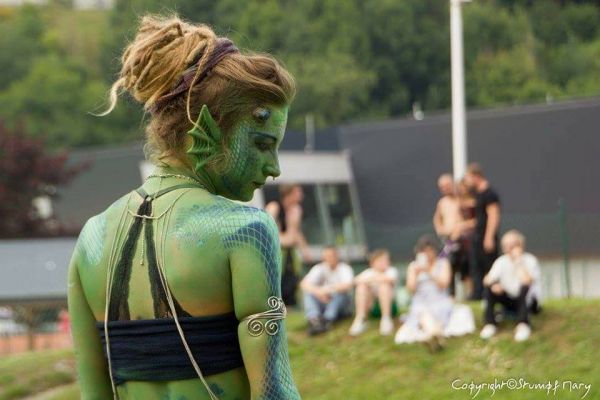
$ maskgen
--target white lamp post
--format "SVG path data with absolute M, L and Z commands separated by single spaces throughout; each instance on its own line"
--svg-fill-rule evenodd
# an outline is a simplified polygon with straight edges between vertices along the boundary
M 463 33 L 461 7 L 461 3 L 472 1 L 470 0 L 450 0 L 451 65 L 452 99 L 452 139 L 453 161 L 453 174 L 455 179 L 460 179 L 466 173 L 467 157 L 466 124 L 465 97 L 464 68 L 463 41 Z

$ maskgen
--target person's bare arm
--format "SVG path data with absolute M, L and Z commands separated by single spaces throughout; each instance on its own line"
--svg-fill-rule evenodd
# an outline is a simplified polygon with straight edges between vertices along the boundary
M 287 341 L 283 317 L 285 308 L 281 299 L 281 254 L 276 223 L 265 213 L 244 216 L 248 221 L 240 221 L 238 232 L 231 235 L 230 252 L 230 264 L 235 314 L 240 321 L 238 332 L 241 351 L 251 390 L 251 399 L 273 400 L 286 399 L 301 399 L 292 377 L 288 354 Z
M 487 287 L 490 286 L 498 281 L 500 273 L 501 265 L 503 261 L 502 257 L 496 260 L 493 264 L 488 273 L 484 276 L 483 281 L 483 285 Z
M 380 273 L 376 276 L 376 280 L 379 282 L 387 283 L 391 284 L 395 284 L 397 281 L 397 275 L 389 275 L 386 273 Z
M 341 293 L 349 291 L 353 286 L 353 284 L 352 279 L 351 281 L 337 284 L 332 286 L 331 289 L 332 293 Z
M 523 258 L 522 250 L 516 252 L 516 248 L 512 253 L 517 253 L 513 257 L 516 267 L 517 273 L 519 276 L 520 283 L 524 285 L 529 285 L 533 282 L 533 278 L 528 269 Z
M 321 293 L 320 287 L 311 283 L 309 274 L 307 274 L 302 280 L 300 284 L 300 288 L 305 292 L 311 294 L 316 295 Z
M 280 244 L 285 247 L 291 247 L 295 245 L 297 241 L 296 233 L 292 229 L 291 231 L 288 225 L 286 231 L 279 230 L 279 234 Z M 280 211 L 280 204 L 276 202 L 271 202 L 266 205 L 265 210 L 274 220 L 278 220 Z M 280 225 L 283 221 L 279 221 Z
M 416 290 L 417 286 L 417 275 L 416 266 L 414 262 L 411 262 L 408 267 L 407 270 L 406 283 L 406 287 L 410 293 L 414 294 Z
M 100 400 L 111 399 L 113 395 L 108 368 L 103 352 L 101 340 L 95 325 L 96 321 L 85 297 L 79 275 L 77 256 L 78 251 L 76 249 L 71 261 L 68 274 L 68 307 L 71 321 L 73 341 L 78 374 L 79 385 L 82 400 Z
M 432 275 L 433 279 L 437 286 L 441 289 L 446 289 L 450 285 L 452 277 L 451 267 L 449 261 L 444 258 L 440 274 L 438 275 Z
M 500 208 L 498 203 L 492 203 L 487 206 L 486 210 L 488 217 L 484 239 L 484 248 L 487 252 L 491 252 L 495 250 L 495 235 L 498 230 L 500 222 Z
M 438 200 L 435 211 L 433 217 L 433 223 L 434 229 L 437 235 L 440 236 L 444 235 L 444 229 L 441 211 L 440 210 L 440 204 L 442 200 Z
M 301 252 L 304 262 L 311 262 L 311 257 L 307 242 L 302 230 L 302 219 L 303 211 L 301 206 L 297 205 L 289 210 L 289 215 L 287 215 L 287 227 L 288 231 L 292 232 L 295 240 L 295 245 L 298 246 Z
M 370 270 L 368 269 L 367 269 L 354 278 L 354 284 L 360 284 L 367 283 L 371 283 L 373 280 L 372 274 L 367 274 L 366 272 Z

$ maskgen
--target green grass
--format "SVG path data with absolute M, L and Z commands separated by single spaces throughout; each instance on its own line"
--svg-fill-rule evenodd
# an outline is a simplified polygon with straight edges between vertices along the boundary
M 569 380 L 593 385 L 585 399 L 600 399 L 600 364 L 597 359 L 600 354 L 600 300 L 573 299 L 547 302 L 543 314 L 533 318 L 533 335 L 528 343 L 514 343 L 512 339 L 512 324 L 508 323 L 500 327 L 500 333 L 489 342 L 484 342 L 475 335 L 449 339 L 445 350 L 432 354 L 421 344 L 396 346 L 390 337 L 379 337 L 376 320 L 371 323 L 371 329 L 359 338 L 348 337 L 347 332 L 350 321 L 342 322 L 325 335 L 309 339 L 305 332 L 305 323 L 300 312 L 291 312 L 287 322 L 290 354 L 295 379 L 304 399 L 340 400 L 353 399 L 471 399 L 469 392 L 453 390 L 450 383 L 455 379 L 470 382 L 480 383 L 522 378 L 531 383 L 537 383 Z M 0 360 L 0 399 L 14 399 L 25 394 L 40 392 L 52 386 L 62 385 L 74 380 L 71 351 L 54 351 L 15 356 Z M 501 389 L 492 398 L 490 391 L 482 390 L 475 399 L 580 399 L 585 391 L 560 390 L 547 396 L 545 390 L 515 390 Z M 77 400 L 78 396 L 76 385 L 65 385 L 48 399 Z M 474 306 L 480 327 L 480 307 Z
M 484 342 L 475 335 L 449 339 L 445 350 L 432 355 L 422 344 L 396 346 L 392 339 L 378 336 L 376 320 L 372 322 L 370 331 L 358 338 L 351 338 L 346 334 L 349 322 L 343 323 L 333 331 L 321 337 L 308 339 L 302 331 L 303 321 L 295 315 L 289 321 L 290 350 L 295 375 L 302 394 L 309 399 L 469 399 L 469 392 L 453 390 L 450 383 L 455 379 L 479 383 L 512 378 L 522 378 L 532 383 L 560 380 L 571 380 L 593 385 L 586 399 L 600 398 L 600 365 L 596 360 L 600 343 L 600 301 L 571 300 L 547 302 L 543 314 L 533 318 L 533 335 L 528 343 L 515 343 L 512 338 L 513 324 L 508 323 L 500 327 L 500 333 L 489 342 Z M 493 399 L 547 399 L 546 392 L 530 390 L 512 391 L 505 389 L 496 392 Z M 579 399 L 584 392 L 559 391 L 554 399 Z M 489 399 L 491 392 L 483 390 L 477 398 Z M 480 308 L 474 307 L 479 327 L 481 327 Z
M 75 368 L 72 351 L 68 350 L 59 350 L 57 351 L 43 351 L 31 353 L 25 353 L 0 359 L 0 400 L 7 400 L 18 399 L 61 385 L 75 381 Z

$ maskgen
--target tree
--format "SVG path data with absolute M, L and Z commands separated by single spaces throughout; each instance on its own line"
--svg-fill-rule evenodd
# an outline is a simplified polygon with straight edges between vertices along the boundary
M 0 24 L 0 72 L 0 90 L 6 88 L 13 82 L 21 78 L 27 74 L 32 61 L 36 57 L 45 54 L 44 37 L 45 25 L 37 8 L 33 6 L 22 6 L 11 19 Z
M 34 199 L 44 196 L 52 197 L 56 195 L 56 186 L 68 184 L 87 164 L 67 165 L 68 154 L 64 152 L 59 154 L 49 154 L 45 148 L 42 140 L 29 138 L 24 135 L 20 126 L 17 131 L 9 131 L 4 124 L 0 124 L 0 237 L 7 238 L 54 235 L 61 233 L 62 228 L 55 220 L 41 218 L 33 204 Z
M 496 54 L 484 54 L 480 55 L 474 65 L 470 79 L 477 97 L 471 100 L 476 104 L 487 106 L 510 103 L 522 103 L 541 102 L 545 100 L 547 95 L 555 96 L 560 92 L 558 88 L 546 82 L 539 77 L 536 59 L 528 48 L 520 46 L 512 50 L 500 52 Z
M 450 62 L 449 53 L 448 2 L 435 0 L 371 0 L 363 2 L 364 14 L 360 22 L 365 35 L 369 38 L 370 57 L 365 60 L 367 68 L 374 72 L 377 80 L 370 94 L 372 105 L 388 115 L 403 115 L 412 108 L 412 104 L 416 102 L 428 107 L 431 99 L 427 95 L 436 92 L 436 100 L 449 97 L 441 93 L 449 91 L 448 73 Z M 444 106 L 439 103 L 433 106 Z
M 59 57 L 54 53 L 36 59 L 30 69 L 29 74 L 22 79 L 14 82 L 5 92 L 0 92 L 0 115 L 11 127 L 22 122 L 26 125 L 25 132 L 31 137 L 43 137 L 46 144 L 52 148 L 62 148 L 128 140 L 133 140 L 138 134 L 131 117 L 140 116 L 139 112 L 126 113 L 126 104 L 107 117 L 100 118 L 90 114 L 102 110 L 108 87 L 100 81 L 90 79 L 85 69 Z

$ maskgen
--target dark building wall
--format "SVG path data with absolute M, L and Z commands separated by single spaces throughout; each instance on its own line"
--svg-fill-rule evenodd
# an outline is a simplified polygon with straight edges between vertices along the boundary
M 468 116 L 468 160 L 481 163 L 493 186 L 500 193 L 503 213 L 502 229 L 517 228 L 527 234 L 531 250 L 548 255 L 560 255 L 562 245 L 558 209 L 559 200 L 564 199 L 568 215 L 568 231 L 571 252 L 600 254 L 600 164 L 598 156 L 600 149 L 600 99 L 549 105 L 516 107 L 499 110 L 470 112 Z M 439 175 L 452 169 L 451 146 L 451 120 L 449 115 L 438 115 L 418 121 L 408 119 L 346 126 L 339 129 L 341 147 L 350 149 L 370 245 L 391 247 L 398 256 L 408 257 L 414 242 L 420 233 L 432 232 L 431 219 L 438 196 L 436 182 Z

